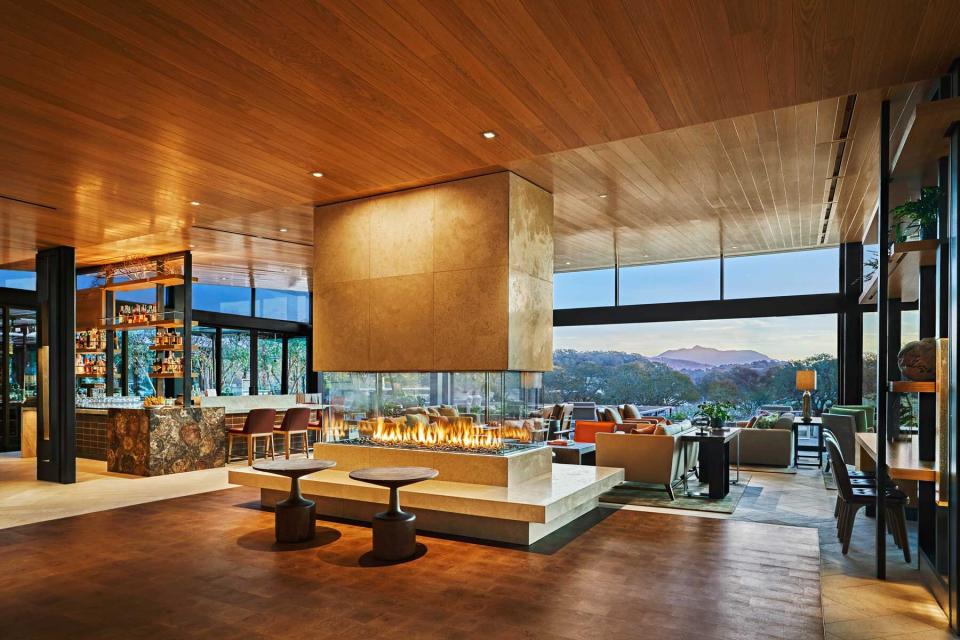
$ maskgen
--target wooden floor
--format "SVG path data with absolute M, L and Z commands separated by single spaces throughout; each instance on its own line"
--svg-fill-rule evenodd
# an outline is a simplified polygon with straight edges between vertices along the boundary
M 465 541 L 421 536 L 422 556 L 412 562 L 384 567 L 369 557 L 370 529 L 356 525 L 321 521 L 317 542 L 307 547 L 278 548 L 273 541 L 273 514 L 256 509 L 258 494 L 248 488 L 236 488 L 0 530 L 0 635 L 5 638 L 363 638 L 514 638 L 543 639 L 682 638 L 746 640 L 755 638 L 802 639 L 822 638 L 818 541 L 813 529 L 600 508 L 528 550 Z

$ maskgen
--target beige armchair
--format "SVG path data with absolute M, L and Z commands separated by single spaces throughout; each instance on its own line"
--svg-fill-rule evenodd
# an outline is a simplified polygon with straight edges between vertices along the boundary
M 683 478 L 684 471 L 688 472 L 697 466 L 698 446 L 696 442 L 685 443 L 681 441 L 682 432 L 672 435 L 648 435 L 617 433 L 596 433 L 596 466 L 624 468 L 626 481 L 663 485 L 672 500 L 674 497 L 673 486 Z M 686 465 L 684 465 L 683 448 L 686 448 Z

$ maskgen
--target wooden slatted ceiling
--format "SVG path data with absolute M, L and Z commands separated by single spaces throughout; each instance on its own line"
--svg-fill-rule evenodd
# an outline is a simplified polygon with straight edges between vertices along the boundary
M 800 107 L 780 115 L 781 109 L 935 76 L 960 54 L 960 15 L 950 1 L 884 2 L 704 2 L 697 0 L 659 2 L 532 0 L 283 1 L 262 5 L 225 0 L 105 2 L 0 0 L 0 194 L 56 207 L 56 212 L 4 202 L 0 213 L 17 221 L 0 242 L 0 264 L 27 259 L 37 247 L 68 243 L 83 248 L 136 238 L 143 253 L 166 245 L 172 235 L 225 220 L 261 220 L 262 214 L 307 202 L 324 203 L 486 171 L 577 148 L 620 143 L 597 151 L 592 164 L 637 156 L 643 162 L 636 194 L 664 209 L 665 223 L 682 223 L 681 204 L 697 208 L 696 217 L 707 220 L 715 209 L 741 208 L 729 231 L 744 244 L 766 226 L 782 230 L 771 246 L 793 245 L 810 234 L 814 219 L 781 211 L 780 202 L 804 202 L 813 188 L 806 176 L 820 172 L 830 150 L 804 155 L 798 176 L 767 176 L 755 186 L 730 181 L 774 164 L 771 128 L 790 145 L 806 148 L 827 111 Z M 633 137 L 723 120 L 710 131 L 692 129 L 639 143 Z M 701 137 L 705 157 L 672 157 Z M 564 233 L 590 231 L 591 224 L 568 217 Z M 615 172 L 595 185 L 609 191 L 622 181 Z M 746 121 L 725 119 L 773 111 L 779 115 Z M 750 217 L 773 207 L 772 221 L 753 222 Z M 597 178 L 581 171 L 584 192 Z M 478 135 L 487 128 L 498 131 L 492 142 Z M 583 211 L 602 215 L 602 208 L 585 202 Z M 251 254 L 252 270 L 270 266 Z M 320 181 L 308 175 L 319 167 L 327 176 Z M 727 153 L 729 166 L 709 168 Z M 576 176 L 579 156 L 564 171 Z M 685 189 L 713 196 L 679 195 Z
M 578 149 L 508 164 L 511 169 L 555 193 L 556 264 L 559 271 L 613 266 L 616 247 L 621 265 L 715 257 L 722 252 L 732 255 L 827 246 L 859 239 L 876 200 L 879 105 L 884 98 L 892 101 L 893 140 L 898 138 L 918 99 L 926 95 L 931 83 L 916 83 L 892 89 L 867 92 L 857 95 L 826 233 L 822 232 L 848 97 L 836 98 Z

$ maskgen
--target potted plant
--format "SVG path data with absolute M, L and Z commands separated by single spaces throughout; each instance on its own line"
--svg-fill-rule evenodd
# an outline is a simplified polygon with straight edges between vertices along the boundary
M 907 202 L 896 207 L 892 211 L 895 221 L 902 226 L 902 230 L 898 233 L 898 240 L 904 239 L 914 231 L 919 231 L 920 240 L 935 239 L 937 235 L 937 222 L 939 214 L 941 191 L 940 187 L 922 187 L 920 199 Z
M 727 401 L 709 401 L 698 405 L 698 416 L 703 416 L 709 418 L 711 423 L 711 427 L 715 429 L 719 429 L 723 427 L 725 423 L 731 419 L 732 415 L 730 411 L 735 405 Z

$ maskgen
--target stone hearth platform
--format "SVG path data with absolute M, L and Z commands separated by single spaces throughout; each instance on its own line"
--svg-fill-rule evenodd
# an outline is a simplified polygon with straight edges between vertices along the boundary
M 416 513 L 418 530 L 449 534 L 523 545 L 529 545 L 597 507 L 600 495 L 624 480 L 624 470 L 617 468 L 552 464 L 548 472 L 505 486 L 449 481 L 442 478 L 412 485 L 401 490 L 401 503 L 404 509 Z M 316 501 L 318 514 L 369 522 L 374 513 L 385 510 L 388 498 L 387 489 L 351 480 L 348 475 L 350 469 L 340 467 L 306 476 L 301 479 L 301 492 Z M 270 508 L 289 492 L 289 479 L 264 473 L 245 467 L 229 469 L 229 483 L 260 488 L 262 506 Z

